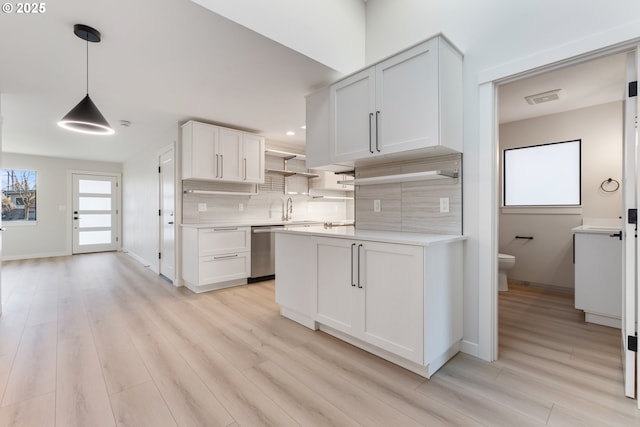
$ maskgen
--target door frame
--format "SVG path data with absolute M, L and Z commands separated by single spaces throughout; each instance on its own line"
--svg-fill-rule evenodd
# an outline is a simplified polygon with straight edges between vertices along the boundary
M 605 38 L 600 35 L 595 35 L 579 41 L 567 44 L 494 68 L 481 71 L 478 75 L 478 94 L 479 118 L 478 129 L 479 133 L 478 146 L 478 194 L 479 204 L 477 213 L 478 223 L 477 237 L 481 247 L 478 252 L 478 344 L 475 355 L 487 361 L 497 360 L 498 352 L 498 293 L 497 288 L 498 248 L 499 164 L 497 90 L 499 85 L 552 70 L 614 54 L 634 51 L 640 45 L 640 38 L 630 38 L 628 33 L 621 29 Z
M 174 223 L 174 241 L 173 278 L 165 277 L 173 283 L 177 282 L 177 271 L 178 231 L 179 227 L 177 207 L 178 189 L 176 175 L 177 177 L 177 167 L 176 150 L 173 143 L 164 148 L 166 149 L 159 150 L 157 154 L 158 168 L 158 205 L 159 217 L 157 222 L 158 226 L 158 252 L 163 253 L 164 231 L 161 212 L 163 205 L 163 177 L 161 172 L 162 162 L 162 156 L 170 152 L 173 153 L 173 175 L 174 197 L 173 201 Z M 163 256 L 158 259 L 158 274 L 162 276 L 162 270 Z
M 156 158 L 157 166 L 161 167 L 160 160 L 161 156 L 168 151 L 173 150 L 174 156 L 174 183 L 175 189 L 174 196 L 174 220 L 175 224 L 174 231 L 174 272 L 173 285 L 177 287 L 183 286 L 181 257 L 182 251 L 182 201 L 183 197 L 182 186 L 182 155 L 180 147 L 183 146 L 176 135 L 176 140 L 156 151 Z M 156 218 L 156 229 L 158 230 L 157 241 L 157 247 L 159 253 L 162 247 L 162 236 L 160 214 Z M 157 204 L 157 211 L 161 206 L 161 199 L 162 195 L 161 190 L 161 174 L 158 173 L 156 184 Z M 159 259 L 156 273 L 160 275 L 160 261 Z
M 122 235 L 122 172 L 111 172 L 80 170 L 67 170 L 67 202 L 65 211 L 67 215 L 67 219 L 66 224 L 67 228 L 66 233 L 68 254 L 73 254 L 73 175 L 77 174 L 86 175 L 105 176 L 116 177 L 117 183 L 115 200 L 116 200 L 118 214 L 116 216 L 116 233 L 118 237 L 118 241 L 116 247 L 116 251 L 121 251 L 123 242 Z

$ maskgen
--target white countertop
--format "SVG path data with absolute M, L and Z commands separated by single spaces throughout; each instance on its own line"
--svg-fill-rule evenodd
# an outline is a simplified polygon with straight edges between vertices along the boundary
M 622 231 L 620 227 L 611 227 L 595 225 L 583 225 L 573 228 L 572 231 L 574 233 L 579 233 L 602 234 L 610 234 Z
M 194 228 L 198 229 L 205 228 L 230 227 L 257 226 L 282 225 L 289 225 L 298 226 L 308 224 L 322 225 L 326 222 L 330 222 L 336 224 L 353 224 L 353 220 L 337 220 L 333 221 L 315 220 L 295 220 L 287 221 L 266 219 L 262 220 L 258 219 L 259 220 L 227 220 L 196 224 L 181 224 L 182 227 L 187 228 Z
M 408 244 L 412 245 L 427 246 L 434 244 L 448 243 L 456 241 L 466 240 L 466 236 L 402 232 L 368 230 L 358 229 L 353 226 L 342 226 L 330 228 L 326 228 L 323 226 L 312 226 L 308 227 L 287 227 L 275 231 L 278 233 L 283 233 L 303 235 L 311 235 L 321 237 L 333 237 L 349 239 L 358 239 L 376 241 L 388 243 Z

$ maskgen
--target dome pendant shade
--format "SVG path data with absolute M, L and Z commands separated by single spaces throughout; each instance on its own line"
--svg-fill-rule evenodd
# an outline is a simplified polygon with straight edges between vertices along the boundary
M 105 135 L 109 135 L 115 133 L 107 121 L 87 94 L 73 109 L 57 123 L 61 127 L 73 131 L 90 134 Z

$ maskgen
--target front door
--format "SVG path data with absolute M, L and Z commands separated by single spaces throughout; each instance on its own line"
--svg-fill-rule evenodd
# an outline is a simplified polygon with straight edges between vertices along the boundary
M 118 175 L 95 175 L 73 174 L 73 243 L 72 254 L 118 250 L 119 245 L 118 226 L 117 216 L 118 212 Z

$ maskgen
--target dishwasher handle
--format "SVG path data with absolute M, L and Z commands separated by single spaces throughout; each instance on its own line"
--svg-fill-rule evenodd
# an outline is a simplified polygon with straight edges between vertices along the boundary
M 276 230 L 284 228 L 282 227 L 274 227 L 272 228 L 262 228 L 252 229 L 252 234 L 273 233 Z

